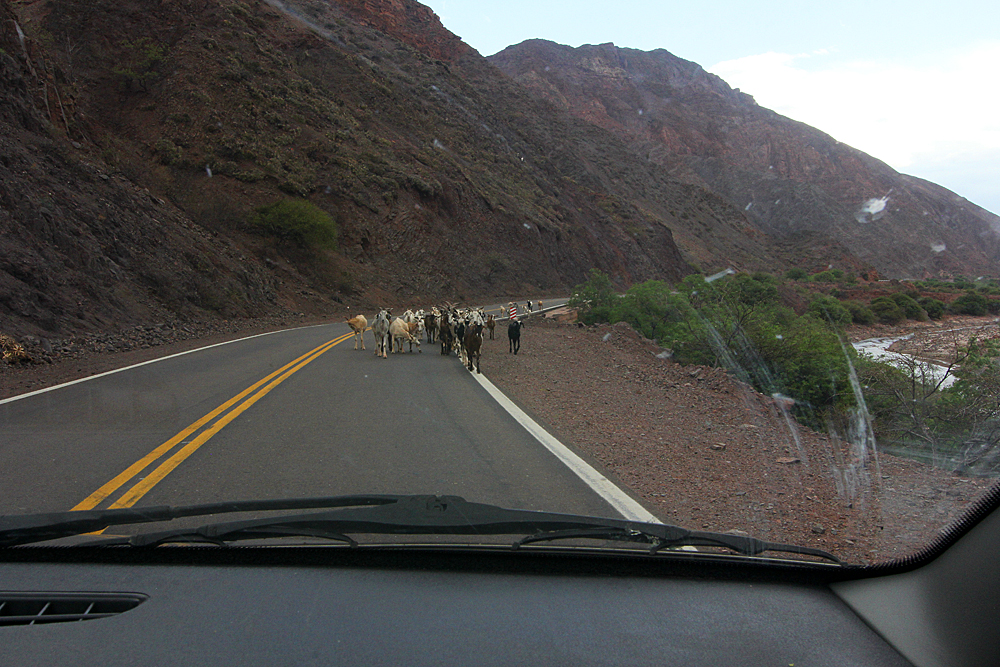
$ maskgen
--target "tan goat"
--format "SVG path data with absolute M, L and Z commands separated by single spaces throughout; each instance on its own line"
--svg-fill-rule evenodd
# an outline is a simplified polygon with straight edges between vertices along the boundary
M 363 334 L 367 328 L 367 320 L 364 316 L 360 314 L 352 318 L 346 320 L 347 324 L 350 326 L 354 333 L 355 341 L 355 345 L 354 349 L 358 351 L 358 341 L 360 340 L 361 345 L 360 349 L 365 350 L 364 338 Z

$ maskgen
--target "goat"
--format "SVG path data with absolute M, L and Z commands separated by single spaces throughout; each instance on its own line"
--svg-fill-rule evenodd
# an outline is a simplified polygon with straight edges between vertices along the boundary
M 367 320 L 364 316 L 359 314 L 353 318 L 347 319 L 347 323 L 354 332 L 355 342 L 354 350 L 358 350 L 358 342 L 360 339 L 361 346 L 360 350 L 365 350 L 364 338 L 363 334 L 367 328 Z
M 409 352 L 412 352 L 412 348 L 415 342 L 418 348 L 418 352 L 423 352 L 420 348 L 420 340 L 425 330 L 424 322 L 422 317 L 413 322 L 407 323 L 408 330 L 411 336 L 409 343 Z
M 433 344 L 439 327 L 440 314 L 436 308 L 434 308 L 428 313 L 424 315 L 424 325 L 427 337 L 427 341 L 429 344 Z
M 440 323 L 438 325 L 438 338 L 441 344 L 441 355 L 449 355 L 452 349 L 454 338 L 454 333 L 450 313 L 446 312 L 441 315 Z
M 494 315 L 492 314 L 487 316 L 486 325 L 489 331 L 489 339 L 494 341 L 494 332 L 496 323 Z
M 386 348 L 389 341 L 389 336 L 391 309 L 381 309 L 373 321 L 372 328 L 376 346 L 375 351 L 375 355 L 387 358 L 387 352 Z
M 464 348 L 466 352 L 467 364 L 467 368 L 472 372 L 474 364 L 476 372 L 481 374 L 480 365 L 483 337 L 482 332 L 484 325 L 480 323 L 469 326 L 464 338 Z
M 509 351 L 516 355 L 518 353 L 520 346 L 520 336 L 523 323 L 517 320 L 512 320 L 508 326 Z
M 464 345 L 465 334 L 468 328 L 468 325 L 465 319 L 459 319 L 454 328 L 454 345 L 457 349 L 458 355 L 464 365 L 466 362 L 466 355 Z
M 391 323 L 389 329 L 389 333 L 391 340 L 392 353 L 403 353 L 402 346 L 404 340 L 411 342 L 411 352 L 412 350 L 412 343 L 416 342 L 419 351 L 420 341 L 414 338 L 411 332 L 410 325 L 397 316 Z

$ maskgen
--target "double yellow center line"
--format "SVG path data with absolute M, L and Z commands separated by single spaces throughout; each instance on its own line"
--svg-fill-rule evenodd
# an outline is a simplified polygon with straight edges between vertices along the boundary
M 354 336 L 353 331 L 327 342 L 283 366 L 249 387 L 190 425 L 137 461 L 74 507 L 72 511 L 93 509 L 155 462 L 165 456 L 179 444 L 183 445 L 110 505 L 109 509 L 131 507 L 178 466 L 223 428 L 293 374 L 338 344 Z M 197 433 L 193 439 L 187 439 Z M 207 428 L 201 429 L 211 423 Z

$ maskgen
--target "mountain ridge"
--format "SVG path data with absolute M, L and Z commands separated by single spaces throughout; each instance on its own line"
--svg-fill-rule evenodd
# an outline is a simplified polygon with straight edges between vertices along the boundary
M 809 126 L 757 105 L 751 96 L 729 87 L 721 78 L 662 49 L 646 52 L 606 44 L 568 47 L 544 40 L 528 40 L 493 55 L 488 59 L 535 94 L 571 114 L 615 133 L 639 153 L 667 169 L 675 177 L 710 189 L 732 205 L 743 208 L 751 222 L 763 232 L 781 238 L 806 231 L 841 242 L 859 261 L 893 277 L 938 277 L 952 273 L 994 271 L 1000 256 L 1000 218 L 937 185 L 895 172 L 888 165 Z M 958 257 L 946 249 L 965 247 Z M 880 207 L 875 213 L 865 207 Z

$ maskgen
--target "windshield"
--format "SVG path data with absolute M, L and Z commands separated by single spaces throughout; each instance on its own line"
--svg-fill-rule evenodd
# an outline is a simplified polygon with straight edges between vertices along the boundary
M 809 95 L 831 100 L 844 72 L 865 89 L 857 61 L 822 53 L 828 34 L 811 44 L 827 78 L 789 56 L 776 68 L 774 47 L 802 54 L 803 44 L 735 43 L 727 28 L 674 44 L 607 24 L 608 36 L 586 42 L 513 24 L 477 34 L 472 10 L 443 3 L 293 0 L 138 3 L 0 1 L 3 147 L 0 240 L 0 516 L 211 505 L 209 510 L 100 515 L 52 538 L 87 532 L 89 543 L 210 542 L 253 538 L 353 546 L 376 543 L 477 544 L 628 550 L 873 565 L 920 553 L 995 485 L 1000 469 L 1000 225 L 994 193 L 955 175 L 982 157 L 919 160 L 822 116 Z M 257 521 L 262 523 L 195 532 L 202 524 Z M 317 517 L 282 521 L 279 513 L 306 510 Z M 928 55 L 901 51 L 914 71 Z M 855 120 L 886 128 L 869 108 Z M 893 62 L 879 52 L 868 65 L 889 68 Z M 469 523 L 459 531 L 451 518 L 457 508 Z M 925 121 L 926 152 L 938 141 Z M 511 2 L 510 17 L 533 10 Z M 795 103 L 774 89 L 796 89 Z

